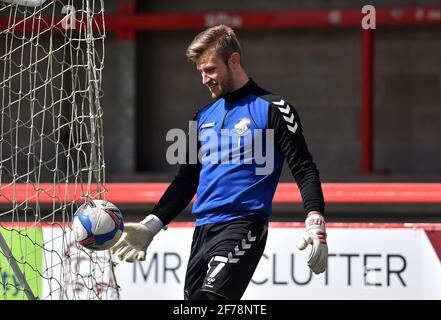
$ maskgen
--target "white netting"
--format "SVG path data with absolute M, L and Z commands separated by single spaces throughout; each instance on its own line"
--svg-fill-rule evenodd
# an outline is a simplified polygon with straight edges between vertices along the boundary
M 69 225 L 78 206 L 88 199 L 104 198 L 104 164 L 102 126 L 101 85 L 104 57 L 104 0 L 61 1 L 37 0 L 42 5 L 30 6 L 18 5 L 12 0 L 0 2 L 0 218 L 0 299 L 23 299 L 35 297 L 39 299 L 113 299 L 119 297 L 110 254 L 106 252 L 95 253 L 82 249 L 73 242 Z

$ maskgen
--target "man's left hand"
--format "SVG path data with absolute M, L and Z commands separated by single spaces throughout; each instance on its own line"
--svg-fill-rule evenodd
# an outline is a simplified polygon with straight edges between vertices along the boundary
M 326 239 L 327 237 L 324 218 L 321 214 L 317 213 L 309 214 L 305 222 L 306 230 L 301 240 L 297 245 L 298 250 L 303 250 L 310 244 L 312 245 L 312 249 L 308 259 L 307 264 L 315 274 L 319 274 L 325 271 L 327 266 L 328 252 L 327 242 Z

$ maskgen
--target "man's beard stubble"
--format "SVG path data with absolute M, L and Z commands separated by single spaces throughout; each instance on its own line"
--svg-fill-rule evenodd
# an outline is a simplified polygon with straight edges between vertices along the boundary
M 234 90 L 234 84 L 232 75 L 229 66 L 227 66 L 227 77 L 223 81 L 219 83 L 220 85 L 221 91 L 218 97 L 215 97 L 216 99 L 225 97 L 228 94 L 233 92 Z

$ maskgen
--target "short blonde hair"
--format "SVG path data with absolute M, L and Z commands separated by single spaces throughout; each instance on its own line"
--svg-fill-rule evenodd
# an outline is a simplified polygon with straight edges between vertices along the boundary
M 241 47 L 233 29 L 225 25 L 218 25 L 205 30 L 197 35 L 187 49 L 186 54 L 187 58 L 190 63 L 195 64 L 199 57 L 208 49 L 214 47 L 216 52 L 223 60 L 227 64 L 228 60 L 232 53 L 236 52 L 241 53 Z

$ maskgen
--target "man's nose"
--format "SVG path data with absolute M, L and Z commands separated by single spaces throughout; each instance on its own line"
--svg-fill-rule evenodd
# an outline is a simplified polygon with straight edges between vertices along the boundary
M 202 73 L 202 82 L 205 86 L 206 85 L 210 82 L 210 78 L 204 73 Z

